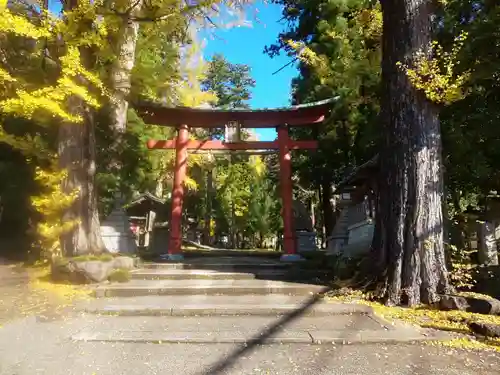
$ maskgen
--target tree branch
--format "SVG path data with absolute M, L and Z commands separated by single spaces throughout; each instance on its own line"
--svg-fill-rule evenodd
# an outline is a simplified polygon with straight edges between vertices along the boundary
M 202 14 L 208 22 L 216 28 L 219 28 L 219 26 L 212 20 L 210 16 L 205 13 L 207 12 L 202 11 Z
M 295 62 L 300 58 L 296 57 L 289 62 L 280 68 L 276 71 L 271 74 L 274 75 L 278 73 Z
M 130 14 L 131 14 L 132 11 L 139 5 L 142 0 L 136 0 L 127 10 L 126 12 Z

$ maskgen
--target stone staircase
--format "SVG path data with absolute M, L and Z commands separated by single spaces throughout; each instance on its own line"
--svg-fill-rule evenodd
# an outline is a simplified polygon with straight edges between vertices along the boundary
M 150 263 L 144 264 L 142 269 L 132 272 L 132 280 L 124 284 L 116 284 L 101 286 L 96 289 L 96 297 L 134 297 L 150 295 L 256 295 L 281 294 L 308 295 L 326 292 L 325 286 L 305 283 L 291 283 L 287 281 L 301 278 L 312 279 L 319 271 L 304 270 L 298 269 L 291 264 L 258 258 L 220 257 L 218 258 L 194 259 L 181 263 Z
M 321 296 L 330 289 L 321 280 L 321 270 L 308 268 L 303 265 L 281 263 L 275 260 L 258 257 L 211 257 L 190 259 L 182 263 L 147 263 L 139 270 L 133 272 L 131 281 L 124 283 L 114 283 L 96 288 L 96 299 L 79 306 L 92 322 L 92 326 L 75 334 L 72 340 L 112 342 L 197 343 L 295 343 L 314 344 L 329 343 L 410 341 L 430 338 L 411 327 L 390 324 L 375 316 L 370 307 L 363 305 L 326 302 Z

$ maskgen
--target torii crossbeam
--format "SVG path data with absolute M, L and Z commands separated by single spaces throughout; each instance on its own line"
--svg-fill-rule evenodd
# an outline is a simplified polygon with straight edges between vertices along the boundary
M 176 154 L 172 195 L 172 201 L 170 225 L 170 235 L 168 249 L 168 258 L 172 260 L 179 260 L 183 258 L 181 251 L 182 233 L 182 212 L 184 193 L 183 182 L 186 176 L 187 160 L 188 151 L 211 150 L 211 151 L 278 150 L 280 165 L 280 186 L 283 208 L 282 212 L 284 229 L 283 234 L 283 241 L 284 253 L 281 260 L 292 261 L 302 259 L 297 253 L 296 242 L 293 230 L 293 190 L 291 178 L 291 151 L 302 149 L 314 150 L 319 146 L 316 140 L 298 141 L 289 138 L 289 126 L 309 126 L 323 122 L 330 110 L 332 104 L 337 98 L 317 102 L 284 108 L 252 110 L 244 109 L 235 109 L 231 110 L 179 107 L 166 107 L 158 104 L 144 103 L 135 106 L 136 111 L 147 122 L 151 124 L 176 127 L 178 131 L 177 137 L 170 140 L 150 140 L 146 143 L 149 149 L 176 149 Z M 278 135 L 277 141 L 265 142 L 256 141 L 248 142 L 233 142 L 209 140 L 189 140 L 189 127 L 212 128 L 221 128 L 231 123 L 235 123 L 242 128 L 276 128 Z

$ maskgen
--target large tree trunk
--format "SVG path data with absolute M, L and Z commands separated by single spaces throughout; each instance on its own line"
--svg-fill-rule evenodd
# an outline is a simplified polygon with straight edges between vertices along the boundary
M 78 221 L 77 225 L 70 231 L 64 234 L 61 238 L 62 255 L 67 256 L 104 252 L 105 248 L 100 231 L 100 222 L 98 214 L 95 181 L 96 168 L 95 139 L 95 131 L 92 113 L 85 106 L 80 99 L 74 99 L 72 107 L 84 116 L 83 124 L 62 124 L 59 130 L 59 143 L 58 148 L 60 167 L 66 170 L 68 174 L 62 186 L 63 191 L 67 194 L 71 194 L 75 189 L 79 190 L 78 196 L 73 205 L 63 214 L 63 222 Z
M 114 172 L 119 174 L 121 167 L 120 155 L 122 151 L 123 135 L 126 131 L 127 121 L 127 116 L 129 105 L 128 101 L 131 88 L 131 75 L 135 62 L 135 58 L 139 29 L 139 23 L 134 21 L 130 18 L 124 17 L 118 35 L 118 39 L 116 49 L 117 53 L 117 57 L 112 67 L 110 77 L 110 82 L 113 92 L 113 96 L 110 105 L 110 126 L 113 133 L 113 143 L 111 146 L 111 151 L 114 155 L 111 167 Z M 136 14 L 141 11 L 142 1 L 134 2 L 130 6 L 130 15 Z
M 439 301 L 439 294 L 451 291 L 446 268 L 443 241 L 443 224 L 442 199 L 443 185 L 441 151 L 442 146 L 437 107 L 427 100 L 423 93 L 415 90 L 403 70 L 398 68 L 398 61 L 412 67 L 418 50 L 427 50 L 431 41 L 431 20 L 433 0 L 382 0 L 383 20 L 383 51 L 382 72 L 383 90 L 381 122 L 385 128 L 385 144 L 381 157 L 380 196 L 373 247 L 379 266 L 377 271 L 383 282 L 382 295 L 388 305 L 431 303 Z

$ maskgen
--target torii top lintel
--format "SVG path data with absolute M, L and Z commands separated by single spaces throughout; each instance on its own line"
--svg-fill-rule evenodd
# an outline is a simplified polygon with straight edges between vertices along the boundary
M 171 126 L 187 125 L 191 127 L 210 128 L 215 128 L 222 127 L 226 124 L 233 121 L 238 122 L 242 127 L 249 128 L 267 128 L 281 125 L 300 126 L 315 124 L 324 121 L 331 108 L 332 103 L 336 101 L 337 97 L 316 102 L 288 107 L 250 110 L 251 109 L 232 109 L 228 110 L 222 109 L 181 107 L 168 107 L 153 103 L 141 103 L 133 106 L 145 122 L 156 125 Z

